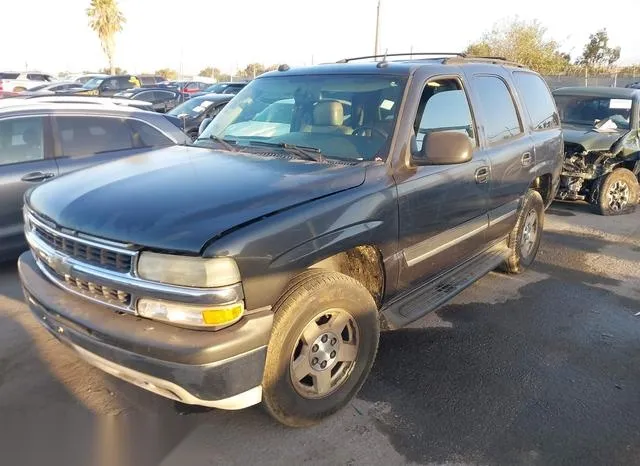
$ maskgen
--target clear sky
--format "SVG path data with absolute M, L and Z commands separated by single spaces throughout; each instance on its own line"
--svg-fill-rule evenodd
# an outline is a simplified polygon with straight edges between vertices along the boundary
M 117 37 L 116 64 L 131 72 L 151 72 L 166 66 L 192 74 L 209 65 L 216 66 L 227 72 L 251 62 L 305 64 L 334 61 L 342 57 L 372 54 L 374 46 L 376 0 L 119 0 L 120 7 L 127 19 L 125 29 Z M 604 26 L 608 29 L 611 43 L 622 47 L 621 63 L 640 62 L 640 0 L 597 1 L 593 0 L 539 0 L 533 1 L 493 0 L 430 1 L 426 0 L 382 0 L 380 32 L 380 49 L 389 53 L 410 51 L 441 52 L 461 50 L 496 23 L 506 18 L 537 19 L 547 27 L 549 36 L 563 44 L 563 50 L 575 57 L 580 54 L 589 34 Z M 0 13 L 0 69 L 39 69 L 50 72 L 94 70 L 107 65 L 96 35 L 90 30 L 85 12 L 90 0 L 1 0 Z

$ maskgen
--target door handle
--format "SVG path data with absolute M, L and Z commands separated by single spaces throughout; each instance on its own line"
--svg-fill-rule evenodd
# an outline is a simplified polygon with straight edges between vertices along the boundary
M 54 177 L 55 175 L 54 173 L 48 172 L 33 172 L 25 175 L 21 178 L 22 181 L 31 182 L 40 182 Z
M 490 172 L 488 167 L 484 166 L 479 168 L 478 168 L 475 173 L 475 177 L 476 183 L 480 184 L 487 183 L 489 179 L 490 175 Z
M 532 156 L 531 152 L 526 152 L 522 155 L 521 160 L 521 162 L 523 166 L 527 167 L 531 165 L 533 159 Z

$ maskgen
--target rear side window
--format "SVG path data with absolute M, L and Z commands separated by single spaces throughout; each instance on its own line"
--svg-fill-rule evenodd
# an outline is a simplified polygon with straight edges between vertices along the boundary
M 132 132 L 124 119 L 105 117 L 91 117 L 60 116 L 56 118 L 59 138 L 63 157 L 81 157 L 108 152 L 112 152 L 130 149 L 134 148 Z
M 0 79 L 16 79 L 19 77 L 19 73 L 0 72 Z
M 167 91 L 155 91 L 155 97 L 156 101 L 164 102 L 167 101 L 177 98 L 177 96 L 175 93 Z
M 514 72 L 515 82 L 522 100 L 531 118 L 533 129 L 539 130 L 559 127 L 559 119 L 554 101 L 545 83 L 542 78 L 534 74 L 525 72 Z
M 147 91 L 145 92 L 141 92 L 137 94 L 132 98 L 135 100 L 145 101 L 148 102 L 152 102 L 152 103 L 156 101 L 156 97 L 155 92 L 151 91 Z
M 30 117 L 28 118 L 18 118 L 14 119 L 0 120 L 0 166 L 18 163 L 40 160 L 44 159 L 43 117 Z
M 483 112 L 486 137 L 489 144 L 495 144 L 514 137 L 523 132 L 512 96 L 505 82 L 497 76 L 476 76 L 474 80 L 477 94 L 479 98 Z
M 173 141 L 159 131 L 148 124 L 137 120 L 129 120 L 129 124 L 133 131 L 135 145 L 138 147 L 159 147 L 173 145 Z
M 27 74 L 27 79 L 32 80 L 40 81 L 44 81 L 46 80 L 44 75 L 31 73 L 32 74 Z

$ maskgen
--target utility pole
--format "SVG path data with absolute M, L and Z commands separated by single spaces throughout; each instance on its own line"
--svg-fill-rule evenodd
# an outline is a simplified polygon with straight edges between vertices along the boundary
M 376 19 L 375 38 L 375 46 L 374 55 L 378 56 L 379 44 L 379 30 L 380 8 L 380 0 L 378 0 L 377 5 Z

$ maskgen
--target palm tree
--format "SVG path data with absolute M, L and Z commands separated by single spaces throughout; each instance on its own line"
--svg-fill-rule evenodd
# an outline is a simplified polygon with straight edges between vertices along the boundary
M 115 37 L 116 33 L 121 31 L 126 20 L 118 7 L 116 0 L 91 0 L 90 5 L 86 12 L 89 18 L 89 25 L 98 35 L 101 42 L 102 48 L 107 57 L 111 75 L 114 71 L 113 58 L 115 46 Z

